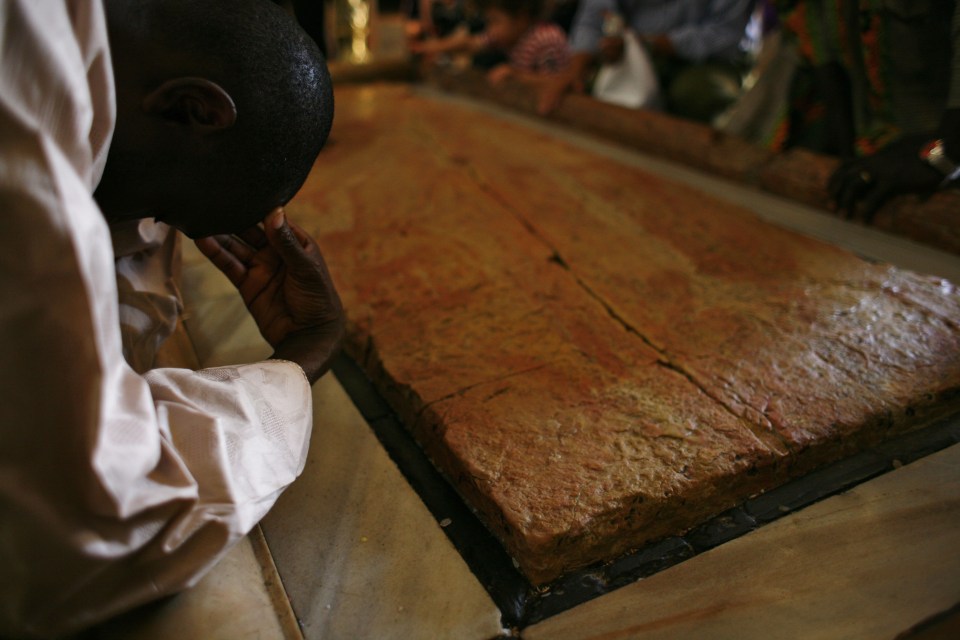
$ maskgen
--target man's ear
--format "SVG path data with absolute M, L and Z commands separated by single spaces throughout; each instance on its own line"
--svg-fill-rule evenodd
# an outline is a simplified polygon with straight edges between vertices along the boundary
M 207 79 L 194 77 L 181 77 L 166 81 L 148 94 L 143 100 L 143 110 L 149 114 L 189 127 L 194 131 L 201 134 L 210 133 L 231 127 L 237 120 L 237 110 L 233 99 L 221 86 Z

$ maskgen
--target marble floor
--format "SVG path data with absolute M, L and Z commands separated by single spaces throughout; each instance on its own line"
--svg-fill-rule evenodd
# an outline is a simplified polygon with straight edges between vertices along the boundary
M 314 387 L 315 425 L 307 468 L 256 530 L 192 591 L 115 620 L 95 632 L 95 638 L 215 640 L 229 639 L 449 638 L 483 640 L 504 636 L 499 611 L 385 451 L 336 379 L 330 374 Z M 960 602 L 960 446 L 955 446 L 810 507 L 641 582 L 589 602 L 522 631 L 526 638 L 892 638 L 919 622 Z M 788 226 L 847 246 L 866 255 L 960 281 L 960 260 L 917 245 L 671 165 L 532 122 L 526 123 L 584 145 L 754 208 Z M 260 359 L 269 352 L 229 283 L 187 245 L 184 264 L 185 326 L 198 363 L 207 366 Z

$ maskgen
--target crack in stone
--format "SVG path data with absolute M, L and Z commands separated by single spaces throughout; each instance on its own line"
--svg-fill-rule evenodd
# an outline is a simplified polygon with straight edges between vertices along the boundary
M 415 419 L 419 419 L 430 407 L 449 399 L 463 394 L 475 388 L 482 386 L 499 382 L 529 373 L 546 367 L 550 363 L 544 363 L 522 370 L 513 372 L 494 378 L 476 382 L 432 400 L 424 404 L 416 413 Z
M 650 339 L 621 316 L 598 294 L 570 270 L 571 273 L 580 287 L 599 303 L 607 311 L 608 315 L 622 326 L 629 333 L 635 335 L 660 356 L 656 364 L 675 372 L 683 377 L 702 393 L 716 403 L 726 412 L 742 424 L 762 442 L 766 444 L 765 435 L 770 434 L 785 448 L 789 455 L 793 456 L 793 449 L 787 440 L 772 426 L 768 431 L 759 422 L 740 415 L 722 398 L 708 390 L 706 386 L 698 380 L 694 374 L 672 359 L 667 351 L 653 343 Z M 764 413 L 745 401 L 743 404 L 760 415 Z
M 703 385 L 697 381 L 694 375 L 673 362 L 661 359 L 656 361 L 657 365 L 672 371 L 685 378 L 705 395 L 722 407 L 725 411 L 735 418 L 742 424 L 746 425 L 749 431 L 755 435 L 762 442 L 766 441 L 764 436 L 771 435 L 787 450 L 789 455 L 793 456 L 794 450 L 790 443 L 771 425 L 770 430 L 765 430 L 761 424 L 739 414 L 723 399 L 709 390 Z M 764 413 L 740 398 L 744 405 L 759 415 L 764 415 Z
M 589 286 L 573 269 L 557 248 L 550 243 L 525 216 L 506 200 L 482 178 L 474 168 L 468 166 L 466 170 L 481 190 L 495 200 L 521 224 L 532 235 L 551 252 L 549 260 L 570 273 L 577 285 L 603 308 L 611 319 L 618 323 L 627 332 L 634 335 L 658 354 L 659 358 L 656 363 L 681 375 L 729 414 L 742 424 L 762 442 L 766 444 L 764 435 L 770 434 L 786 449 L 789 455 L 793 456 L 793 448 L 773 426 L 767 432 L 762 425 L 738 414 L 723 400 L 711 392 L 690 373 L 677 363 L 673 362 L 666 350 L 654 343 L 652 339 L 639 330 L 616 311 L 611 304 Z M 762 415 L 756 408 L 744 403 L 748 407 Z

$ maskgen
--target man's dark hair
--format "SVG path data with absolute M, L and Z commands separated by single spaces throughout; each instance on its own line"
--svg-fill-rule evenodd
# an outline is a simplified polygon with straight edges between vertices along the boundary
M 493 9 L 502 11 L 508 15 L 514 17 L 527 16 L 538 19 L 543 17 L 543 0 L 476 0 L 477 7 L 482 11 Z
M 325 61 L 315 42 L 300 28 L 292 16 L 269 0 L 150 0 L 133 3 L 142 34 L 153 40 L 157 47 L 196 66 L 197 73 L 221 85 L 233 97 L 238 113 L 236 124 L 219 139 L 213 163 L 202 179 L 213 182 L 205 192 L 209 194 L 211 215 L 244 218 L 233 225 L 239 228 L 261 219 L 274 205 L 286 203 L 300 189 L 331 130 L 334 110 L 332 86 Z

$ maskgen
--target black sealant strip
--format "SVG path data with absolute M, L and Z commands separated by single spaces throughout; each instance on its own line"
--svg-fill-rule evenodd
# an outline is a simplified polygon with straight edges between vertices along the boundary
M 520 572 L 507 552 L 431 462 L 355 362 L 341 354 L 334 363 L 332 371 L 386 450 L 500 610 L 505 627 L 520 629 L 623 586 L 647 577 L 707 550 L 736 538 L 778 518 L 905 464 L 960 442 L 960 415 L 891 440 L 759 495 L 695 528 L 683 536 L 657 541 L 612 561 L 567 574 L 545 587 L 535 588 Z

